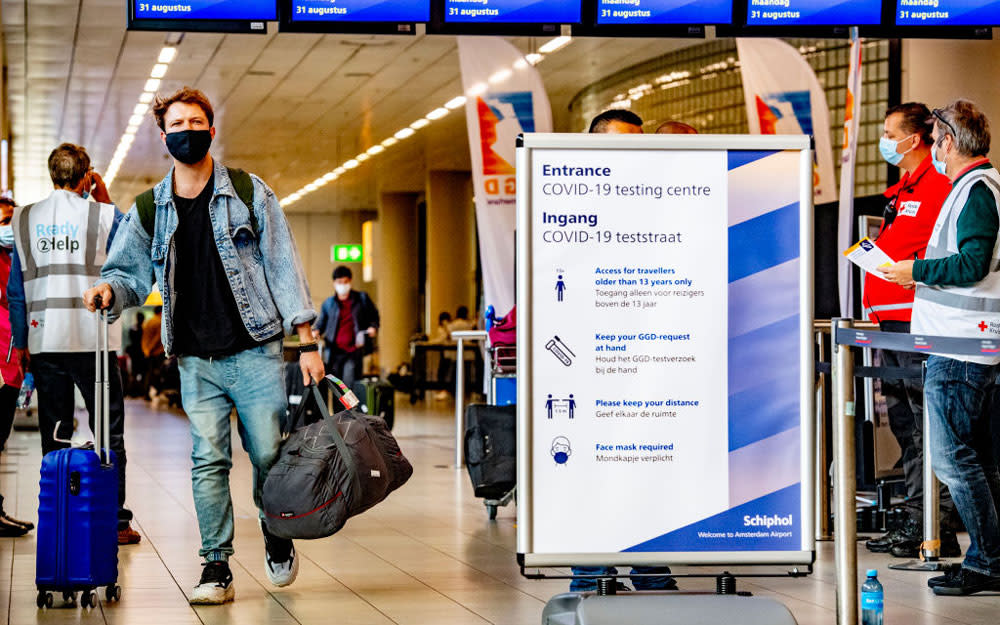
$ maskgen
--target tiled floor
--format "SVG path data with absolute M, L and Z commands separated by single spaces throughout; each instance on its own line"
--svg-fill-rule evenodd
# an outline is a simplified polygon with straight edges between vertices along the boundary
M 78 623 L 125 625 L 244 625 L 267 624 L 377 625 L 538 624 L 545 600 L 566 588 L 563 581 L 533 581 L 521 578 L 514 560 L 515 515 L 513 506 L 501 509 L 497 522 L 489 523 L 482 503 L 472 497 L 467 474 L 447 467 L 452 457 L 452 424 L 447 406 L 413 410 L 402 400 L 395 433 L 416 470 L 411 482 L 384 503 L 352 521 L 334 538 L 296 544 L 302 560 L 298 582 L 283 591 L 269 586 L 263 568 L 263 547 L 250 497 L 248 460 L 238 450 L 232 478 L 237 517 L 236 555 L 233 561 L 237 601 L 225 607 L 189 608 L 185 597 L 201 573 L 196 553 L 199 541 L 191 496 L 189 470 L 190 442 L 185 417 L 168 411 L 154 411 L 137 401 L 128 405 L 129 499 L 144 539 L 140 545 L 121 549 L 122 602 L 83 612 L 80 608 L 39 611 L 35 606 L 33 537 L 0 540 L 0 621 L 14 625 Z M 878 567 L 886 592 L 886 624 L 1000 624 L 1000 595 L 959 598 L 934 597 L 924 584 L 927 574 L 887 570 L 888 558 L 862 556 L 862 567 Z M 741 589 L 775 597 L 789 607 L 802 625 L 834 622 L 835 595 L 832 544 L 822 543 L 814 575 L 804 579 L 760 579 L 741 583 Z M 0 491 L 6 495 L 9 512 L 21 518 L 35 518 L 39 456 L 37 433 L 16 432 L 0 467 Z M 707 590 L 714 586 L 711 580 L 683 580 L 684 589 Z

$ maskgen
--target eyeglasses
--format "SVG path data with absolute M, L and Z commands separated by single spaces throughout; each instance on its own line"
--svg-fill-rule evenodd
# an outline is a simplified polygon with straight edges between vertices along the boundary
M 957 132 L 952 124 L 945 119 L 942 114 L 942 109 L 934 109 L 931 114 L 938 120 L 944 124 L 949 129 L 951 134 L 953 137 L 957 136 Z

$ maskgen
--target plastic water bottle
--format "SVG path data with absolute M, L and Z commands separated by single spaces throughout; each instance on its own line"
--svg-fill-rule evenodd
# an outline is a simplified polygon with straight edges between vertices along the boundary
M 862 593 L 861 597 L 862 613 L 862 625 L 883 625 L 884 597 L 883 585 L 878 581 L 876 569 L 871 569 L 867 571 L 867 579 L 863 584 L 861 589 Z
M 25 376 L 21 386 L 16 406 L 22 409 L 27 408 L 30 403 L 32 394 L 35 388 L 32 373 L 28 372 Z

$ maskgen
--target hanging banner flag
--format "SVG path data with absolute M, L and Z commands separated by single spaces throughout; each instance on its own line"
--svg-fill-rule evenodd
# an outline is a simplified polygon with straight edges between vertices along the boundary
M 814 166 L 814 203 L 818 204 L 835 201 L 836 189 L 828 107 L 825 93 L 810 65 L 795 48 L 776 38 L 737 38 L 737 46 L 742 75 L 750 134 L 803 134 L 813 136 L 815 143 Z
M 850 30 L 852 43 L 850 55 L 850 65 L 847 86 L 843 140 L 842 147 L 839 215 L 838 232 L 838 250 L 846 250 L 854 243 L 852 235 L 854 214 L 854 186 L 862 92 L 861 81 L 862 46 L 858 34 L 858 29 L 855 27 Z M 851 264 L 847 258 L 839 254 L 838 278 L 841 315 L 845 317 L 853 317 L 853 272 Z
M 485 303 L 505 315 L 515 304 L 515 251 L 516 195 L 515 169 L 516 141 L 518 134 L 532 132 L 553 132 L 551 107 L 540 75 L 515 47 L 500 37 L 473 37 L 459 36 L 458 41 L 463 88 L 467 96 L 466 107 L 485 299 Z

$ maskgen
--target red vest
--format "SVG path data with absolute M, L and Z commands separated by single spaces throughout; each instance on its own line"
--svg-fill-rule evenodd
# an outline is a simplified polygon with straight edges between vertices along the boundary
M 7 285 L 12 263 L 12 251 L 5 248 L 0 248 L 0 374 L 7 385 L 20 387 L 22 380 L 17 361 L 13 354 L 11 327 L 7 295 Z
M 910 260 L 923 258 L 928 241 L 943 203 L 952 188 L 949 179 L 935 170 L 929 155 L 911 175 L 906 173 L 898 183 L 883 193 L 891 201 L 895 198 L 896 217 L 888 227 L 884 227 L 875 241 L 894 261 Z M 864 313 L 872 322 L 893 321 L 910 322 L 915 291 L 884 280 L 880 276 L 869 273 L 865 277 L 865 286 L 862 299 Z

